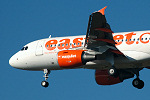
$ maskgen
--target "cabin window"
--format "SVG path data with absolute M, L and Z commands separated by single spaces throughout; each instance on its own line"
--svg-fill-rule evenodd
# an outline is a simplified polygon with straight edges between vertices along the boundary
M 61 45 L 64 47 L 64 44 Z
M 80 45 L 80 43 L 77 44 Z

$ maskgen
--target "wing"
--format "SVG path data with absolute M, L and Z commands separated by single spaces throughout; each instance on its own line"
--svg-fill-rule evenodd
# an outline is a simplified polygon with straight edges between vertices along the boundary
M 104 12 L 106 8 L 107 7 L 105 7 L 100 10 L 91 14 L 89 17 L 88 27 L 87 30 L 85 42 L 85 47 L 88 49 L 90 49 L 94 51 L 102 54 L 103 53 L 108 50 L 115 53 L 120 54 L 122 54 L 115 46 L 116 43 L 115 42 L 113 39 L 112 32 L 113 34 L 113 32 L 110 27 L 106 20 L 104 13 Z
M 144 87 L 144 83 L 143 81 L 139 79 L 139 71 L 143 69 L 142 68 L 138 68 L 137 61 L 135 65 L 135 63 L 130 63 L 131 65 L 129 66 L 133 66 L 135 67 L 121 69 L 121 68 L 116 69 L 115 66 L 115 58 L 120 57 L 126 58 L 123 53 L 119 51 L 115 45 L 116 44 L 113 38 L 113 33 L 109 25 L 106 20 L 104 13 L 104 10 L 107 8 L 105 7 L 100 10 L 91 14 L 89 18 L 88 26 L 86 36 L 85 43 L 85 47 L 88 51 L 88 53 L 94 54 L 96 58 L 93 62 L 95 62 L 98 66 L 95 67 L 96 71 L 95 73 L 95 77 L 97 84 L 102 85 L 111 85 L 119 83 L 126 79 L 128 79 L 134 77 L 134 74 L 136 74 L 137 78 L 133 80 L 132 85 L 133 83 L 133 86 L 139 89 L 141 89 Z M 101 61 L 106 61 L 105 64 L 101 63 Z M 100 62 L 101 64 L 101 65 L 99 64 Z M 90 65 L 89 68 L 91 67 Z

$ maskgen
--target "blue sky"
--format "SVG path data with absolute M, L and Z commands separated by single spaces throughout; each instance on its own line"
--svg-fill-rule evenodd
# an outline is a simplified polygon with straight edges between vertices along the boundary
M 146 30 L 150 30 L 150 1 L 148 0 L 97 0 L 38 0 L 0 0 L 0 50 L 1 54 L 0 59 L 1 64 L 0 75 L 0 99 L 5 100 L 40 100 L 44 99 L 53 100 L 108 100 L 112 99 L 123 100 L 128 100 L 132 99 L 141 100 L 149 100 L 150 82 L 150 70 L 145 69 L 140 72 L 140 77 L 145 83 L 145 87 L 141 90 L 136 89 L 132 85 L 132 79 L 126 80 L 123 83 L 110 86 L 100 86 L 96 84 L 94 77 L 94 70 L 82 69 L 68 70 L 52 71 L 48 80 L 50 84 L 49 88 L 44 88 L 39 84 L 44 80 L 43 76 L 43 72 L 29 71 L 20 70 L 13 68 L 9 65 L 8 61 L 11 56 L 18 51 L 26 44 L 32 41 L 40 39 L 49 37 L 50 34 L 53 37 L 59 36 L 78 35 L 82 35 L 86 34 L 87 27 L 89 15 L 93 12 L 99 10 L 105 6 L 109 6 L 106 10 L 106 16 L 107 20 L 111 27 L 114 32 L 133 31 Z

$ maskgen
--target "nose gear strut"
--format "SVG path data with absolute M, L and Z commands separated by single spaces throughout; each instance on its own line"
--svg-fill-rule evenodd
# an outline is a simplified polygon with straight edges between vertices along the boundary
M 42 80 L 41 85 L 46 88 L 47 87 L 49 86 L 49 82 L 48 84 L 47 80 L 49 76 L 48 75 L 50 74 L 50 70 L 46 69 L 44 69 L 44 76 L 43 76 L 45 79 L 45 81 L 43 81 Z

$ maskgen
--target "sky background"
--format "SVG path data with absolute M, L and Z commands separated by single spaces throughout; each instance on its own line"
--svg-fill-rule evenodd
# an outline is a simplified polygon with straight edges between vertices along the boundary
M 10 66 L 8 62 L 10 57 L 15 53 L 21 49 L 24 45 L 35 40 L 49 37 L 50 34 L 53 37 L 62 36 L 81 35 L 85 35 L 86 33 L 89 15 L 93 12 L 98 10 L 106 6 L 108 6 L 105 13 L 107 20 L 111 27 L 114 32 L 135 31 L 146 30 L 150 30 L 150 0 L 0 0 L 0 54 L 1 52 L 0 61 L 1 64 L 0 69 L 0 99 L 3 100 L 111 100 L 149 100 L 150 98 L 149 94 L 150 88 L 150 70 L 145 69 L 140 72 L 140 77 L 145 83 L 145 87 L 141 90 L 136 89 L 132 86 L 132 82 L 133 78 L 124 81 L 123 83 L 110 86 L 103 86 L 97 85 L 95 81 L 94 70 L 83 69 L 52 71 L 48 80 L 49 84 L 50 84 L 48 88 L 43 88 L 40 82 L 44 80 L 42 71 L 27 71 L 16 69 Z

